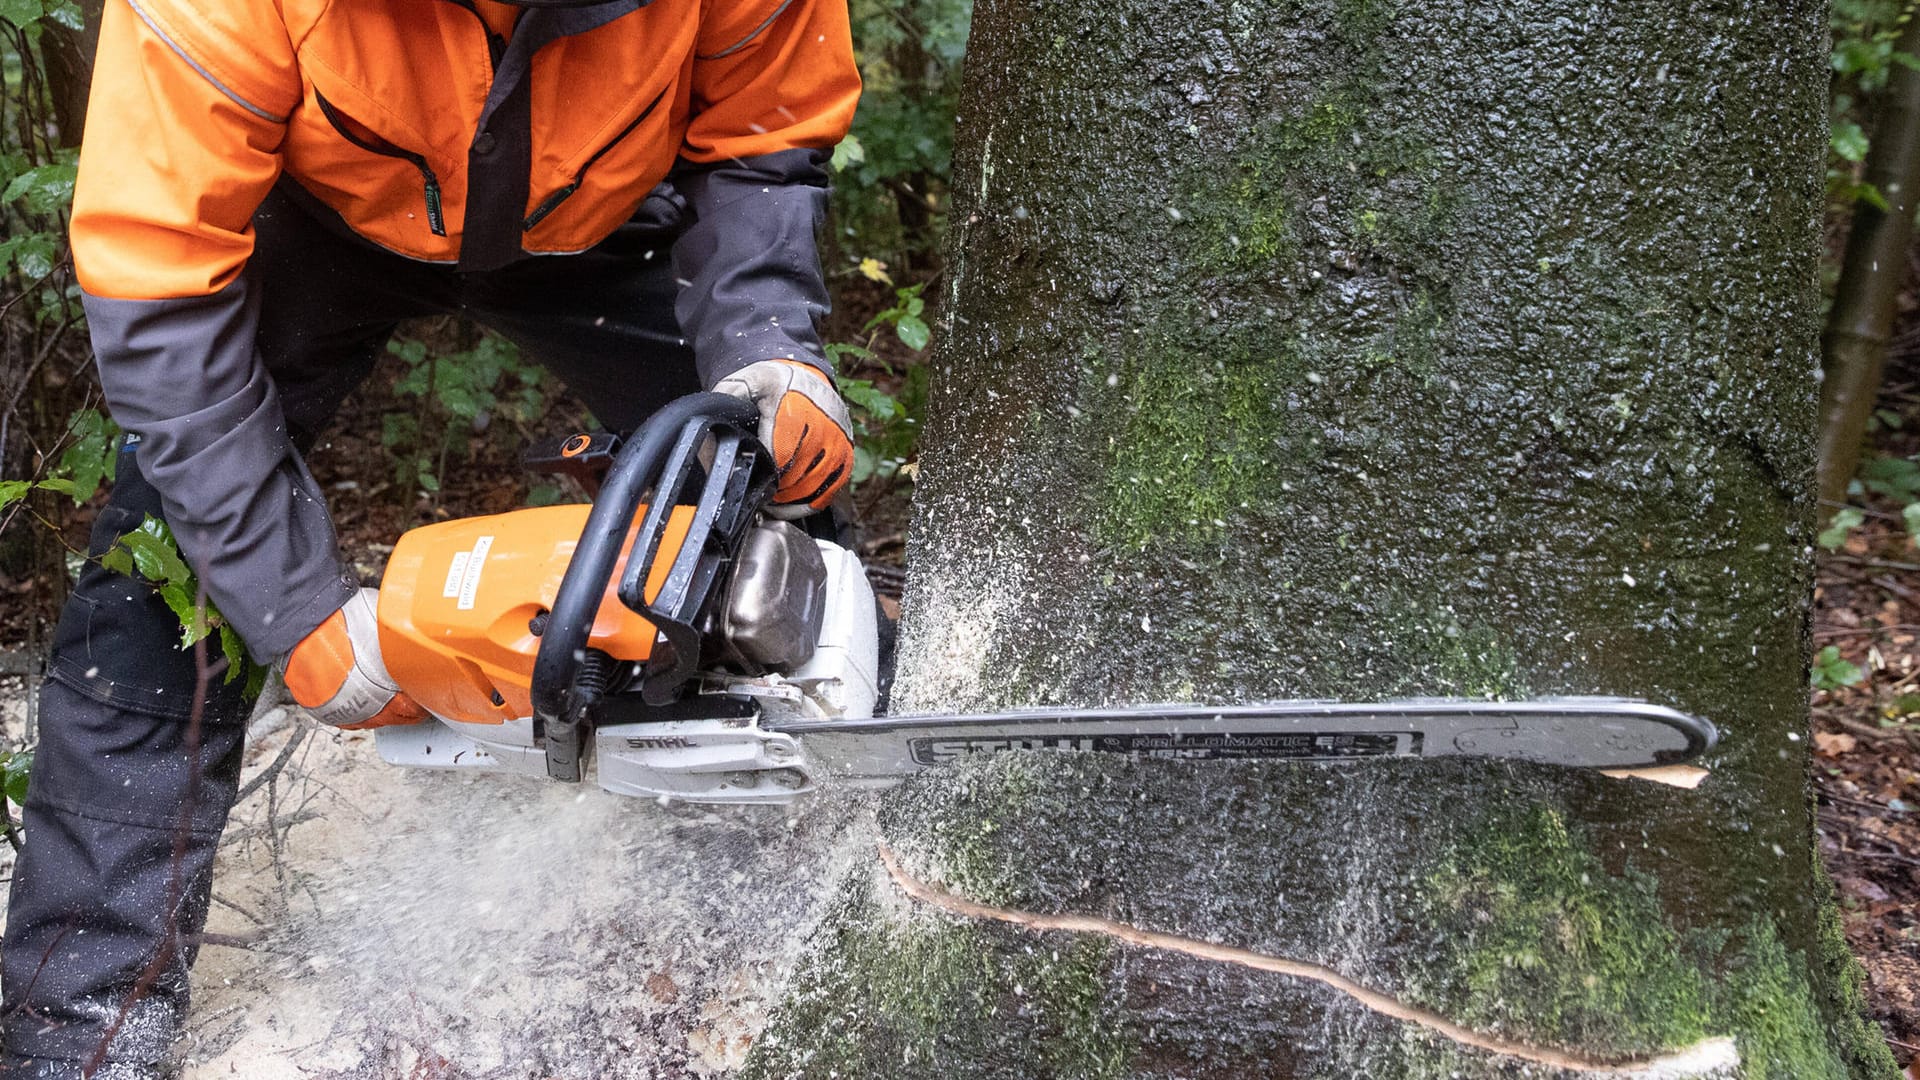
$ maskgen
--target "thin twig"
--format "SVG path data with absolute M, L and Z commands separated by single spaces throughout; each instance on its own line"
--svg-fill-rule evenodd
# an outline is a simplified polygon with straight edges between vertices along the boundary
M 1853 850 L 1843 852 L 1850 857 L 1872 860 L 1896 862 L 1903 865 L 1920 867 L 1920 859 L 1903 853 L 1890 851 L 1886 852 Z
M 278 776 L 311 733 L 310 729 L 296 725 L 288 741 L 273 761 L 268 764 L 262 771 L 240 788 L 236 798 L 236 805 L 244 801 L 256 790 L 264 784 L 270 782 Z
M 1912 572 L 1920 572 L 1920 563 L 1913 563 L 1859 556 L 1840 554 L 1828 555 L 1829 561 L 1882 569 L 1889 569 Z
M 211 900 L 215 903 L 228 908 L 238 913 L 258 925 L 266 925 L 267 921 L 249 909 L 217 893 L 211 894 Z
M 1920 624 L 1905 623 L 1880 626 L 1817 628 L 1812 632 L 1815 639 L 1826 639 L 1894 632 L 1913 631 L 1920 631 Z
M 1872 583 L 1911 603 L 1920 604 L 1920 594 L 1909 588 L 1895 581 L 1890 577 L 1884 575 L 1872 578 Z
M 1821 786 L 1818 793 L 1821 798 L 1854 806 L 1880 814 L 1901 815 L 1910 812 L 1865 800 L 1841 795 Z

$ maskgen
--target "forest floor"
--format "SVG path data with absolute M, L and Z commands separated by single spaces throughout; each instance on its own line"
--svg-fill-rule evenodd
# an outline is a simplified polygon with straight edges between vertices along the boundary
M 1816 650 L 1832 647 L 1861 674 L 1858 683 L 1813 693 L 1815 775 L 1820 851 L 1838 888 L 1847 937 L 1866 970 L 1867 1001 L 1902 1063 L 1920 1062 L 1920 875 L 1920 550 L 1902 525 L 1896 500 L 1874 497 L 1868 503 L 1868 518 L 1838 550 L 1820 556 L 1811 636 Z M 1920 387 L 1893 383 L 1883 390 L 1882 404 L 1920 424 Z M 1880 452 L 1900 458 L 1920 451 L 1920 430 L 1909 432 L 1905 423 L 1879 434 Z
M 1833 645 L 1866 675 L 1858 686 L 1816 693 L 1813 736 L 1820 850 L 1838 890 L 1847 938 L 1865 968 L 1869 1011 L 1881 1022 L 1900 1062 L 1920 1062 L 1920 885 L 1920 724 L 1913 723 L 1920 701 L 1903 701 L 1920 683 L 1920 572 L 1872 566 L 1876 557 L 1846 550 L 1825 560 L 1816 596 L 1815 647 Z
M 368 735 L 324 731 L 269 708 L 256 717 L 247 775 L 263 779 L 237 813 L 223 852 L 218 903 L 199 970 L 189 1078 L 479 1080 L 521 1076 L 666 1077 L 725 1075 L 759 1034 L 804 934 L 847 874 L 871 872 L 865 803 L 821 800 L 797 813 L 658 806 L 550 785 L 395 772 L 379 763 Z M 1889 499 L 1835 552 L 1821 557 L 1813 620 L 1815 648 L 1831 645 L 1863 673 L 1857 685 L 1814 693 L 1815 786 L 1821 851 L 1839 889 L 1847 938 L 1865 967 L 1868 1004 L 1904 1066 L 1920 1054 L 1920 752 L 1920 576 L 1920 556 Z M 513 464 L 521 436 L 498 426 L 457 432 L 436 466 L 441 482 L 429 493 L 395 475 L 381 417 L 399 409 L 387 376 L 347 403 L 343 426 L 311 458 L 360 574 L 372 581 L 399 533 L 422 522 L 523 506 L 529 482 Z M 871 483 L 856 494 L 860 549 L 889 605 L 898 594 L 909 483 Z M 0 603 L 0 660 L 44 638 L 42 604 Z M 1879 436 L 1886 454 L 1920 453 L 1920 391 L 1894 385 L 1891 399 L 1913 422 Z M 27 704 L 21 680 L 0 678 L 0 708 L 16 735 Z M 0 580 L 0 595 L 45 600 L 46 582 Z M 583 413 L 562 395 L 542 424 L 558 431 Z M 68 522 L 67 542 L 81 545 L 92 513 L 85 508 Z M 898 377 L 878 367 L 862 373 L 893 390 Z

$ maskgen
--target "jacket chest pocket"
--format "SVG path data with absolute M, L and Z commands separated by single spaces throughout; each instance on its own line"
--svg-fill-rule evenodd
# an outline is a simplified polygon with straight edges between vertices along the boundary
M 398 145 L 348 116 L 324 96 L 316 87 L 314 91 L 315 100 L 327 122 L 340 137 L 359 151 L 405 162 L 413 166 L 419 174 L 427 220 L 433 235 L 443 237 L 447 235 L 440 181 L 423 153 Z
M 571 180 L 542 199 L 523 220 L 523 231 L 530 231 L 557 209 L 581 188 L 590 172 L 611 153 L 628 142 L 651 119 L 658 113 L 672 87 L 670 83 L 655 94 L 638 114 L 589 155 L 575 170 Z

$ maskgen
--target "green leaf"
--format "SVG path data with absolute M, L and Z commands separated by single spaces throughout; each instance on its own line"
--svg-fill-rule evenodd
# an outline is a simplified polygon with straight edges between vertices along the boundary
M 879 389 L 870 380 L 852 379 L 843 379 L 837 384 L 841 394 L 851 405 L 868 413 L 876 421 L 883 422 L 893 419 L 899 412 L 899 403 L 894 397 Z
M 33 488 L 34 484 L 30 481 L 18 480 L 0 480 L 0 510 L 25 496 L 27 492 Z
M 1903 522 L 1910 536 L 1920 537 L 1920 501 L 1905 506 L 1902 511 Z
M 70 0 L 50 0 L 46 10 L 46 18 L 72 31 L 79 32 L 85 29 L 84 13 L 81 8 Z
M 165 583 L 158 588 L 159 594 L 180 623 L 182 630 L 180 643 L 182 648 L 190 647 L 209 634 L 206 608 L 198 602 L 197 592 L 180 583 Z
M 1845 542 L 1850 531 L 1864 522 L 1864 514 L 1858 509 L 1851 507 L 1844 507 L 1835 513 L 1828 526 L 1817 535 L 1817 542 L 1828 551 L 1837 551 Z
M 96 494 L 103 480 L 112 478 L 117 456 L 118 427 L 114 422 L 96 410 L 86 409 L 75 414 L 67 427 L 71 442 L 63 452 L 56 466 L 56 474 L 71 478 L 75 489 L 69 493 L 77 506 Z
M 242 692 L 247 701 L 256 701 L 262 693 L 269 670 L 267 665 L 249 663 L 246 682 Z
M 866 160 L 866 152 L 858 137 L 849 133 L 834 149 L 830 162 L 830 168 L 835 171 L 843 170 L 850 165 L 862 163 Z
M 1911 501 L 1920 497 L 1920 464 L 1906 458 L 1883 456 L 1867 462 L 1860 468 L 1859 477 L 1868 491 L 1905 501 Z
M 228 665 L 223 683 L 230 684 L 241 677 L 248 665 L 248 659 L 244 644 L 238 633 L 230 626 L 223 622 L 219 627 L 218 639 L 222 654 Z
M 926 348 L 930 340 L 930 329 L 924 321 L 913 315 L 902 315 L 896 327 L 896 333 L 899 339 L 911 349 L 917 351 Z
M 40 0 L 0 0 L 0 18 L 20 28 L 25 28 L 40 18 L 43 12 Z M 8 196 L 8 202 L 13 197 Z
M 23 278 L 37 280 L 50 274 L 57 260 L 60 240 L 56 234 L 49 233 L 29 232 L 0 241 L 0 263 L 17 269 Z
M 72 480 L 59 477 L 55 477 L 40 481 L 34 486 L 40 489 L 67 495 L 73 498 L 76 505 L 84 501 L 79 485 Z
M 420 341 L 412 339 L 396 339 L 389 339 L 387 347 L 389 353 L 398 357 L 410 366 L 419 366 L 425 362 L 428 354 L 426 345 Z
M 828 344 L 824 348 L 827 357 L 837 365 L 843 357 L 850 357 L 863 361 L 871 361 L 875 359 L 875 354 L 863 346 L 852 344 Z
M 34 214 L 49 214 L 64 209 L 71 203 L 77 167 L 73 162 L 60 162 L 36 167 L 17 175 L 0 194 L 0 202 L 11 203 L 23 200 L 25 209 Z M 11 0 L 0 0 L 0 4 L 6 4 Z M 36 8 L 39 0 L 31 0 Z
M 12 803 L 23 806 L 29 793 L 29 783 L 32 754 L 27 751 L 16 751 L 6 755 L 5 763 L 0 766 L 0 785 L 4 785 L 4 795 Z
M 417 419 L 408 413 L 387 413 L 382 418 L 381 444 L 389 450 L 403 450 L 409 448 L 417 441 L 419 433 Z
M 1856 163 L 1863 161 L 1869 148 L 1869 140 L 1867 135 L 1858 123 L 1851 121 L 1839 121 L 1833 125 L 1830 137 L 1830 144 L 1834 154 L 1844 160 Z
M 104 568 L 112 572 L 122 574 L 130 577 L 134 575 L 132 556 L 129 550 L 125 547 L 116 545 L 99 558 L 99 564 Z
M 193 581 L 193 574 L 180 557 L 176 544 L 167 526 L 162 522 L 148 515 L 139 528 L 121 536 L 117 543 L 128 550 L 140 575 L 152 583 L 184 586 Z
M 1831 690 L 1859 684 L 1865 676 L 1859 667 L 1841 658 L 1837 647 L 1829 645 L 1822 649 L 1815 656 L 1811 671 L 1810 681 L 1813 688 L 1823 690 Z

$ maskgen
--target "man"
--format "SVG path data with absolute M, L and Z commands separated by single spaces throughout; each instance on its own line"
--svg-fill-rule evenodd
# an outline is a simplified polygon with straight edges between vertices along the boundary
M 292 695 L 325 722 L 349 727 L 418 720 L 419 710 L 394 690 L 380 663 L 370 601 L 339 561 L 327 511 L 301 456 L 348 392 L 367 375 L 399 319 L 455 311 L 498 330 L 559 374 L 609 427 L 628 430 L 664 401 L 705 386 L 754 400 L 783 473 L 777 499 L 798 511 L 825 506 L 851 471 L 847 413 L 831 384 L 813 324 L 827 306 L 813 235 L 825 205 L 824 153 L 846 133 L 858 94 L 844 0 L 518 0 L 108 0 L 73 213 L 73 248 L 107 400 L 128 435 L 113 493 L 92 534 L 96 557 L 149 514 L 167 521 L 208 592 L 259 661 L 282 666 Z M 246 701 L 218 677 L 196 702 L 200 670 L 172 614 L 147 588 L 93 566 L 81 578 L 61 620 L 43 694 L 42 729 L 4 942 L 4 1034 L 10 1077 L 158 1076 L 187 1005 L 187 969 L 206 916 L 215 846 L 237 787 Z

